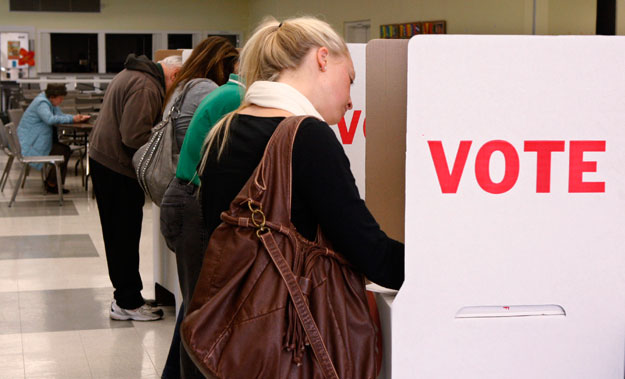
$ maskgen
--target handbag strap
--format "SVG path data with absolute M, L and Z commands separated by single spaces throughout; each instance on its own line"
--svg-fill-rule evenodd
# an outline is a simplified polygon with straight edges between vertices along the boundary
M 295 137 L 302 122 L 311 116 L 292 116 L 284 119 L 276 128 L 266 146 L 263 156 L 256 169 L 231 204 L 229 214 L 246 217 L 248 200 L 252 200 L 255 205 L 262 204 L 262 208 L 275 224 L 290 225 L 292 194 L 292 153 Z
M 298 316 L 303 326 L 314 353 L 321 367 L 324 377 L 328 379 L 340 379 L 330 357 L 319 330 L 315 322 L 309 307 L 293 273 L 278 246 L 271 231 L 267 229 L 265 233 L 257 233 L 286 285 L 296 310 Z
M 180 116 L 181 112 L 181 106 L 187 94 L 191 88 L 203 81 L 211 80 L 210 79 L 200 78 L 194 78 L 196 79 L 191 79 L 186 82 L 180 94 L 176 98 L 173 103 L 173 104 L 165 118 L 157 125 L 163 125 L 167 126 L 169 123 L 169 132 L 171 136 L 172 140 L 172 154 L 175 152 L 179 152 L 182 146 L 177 146 L 177 142 L 175 134 L 176 129 L 175 125 L 176 121 Z
M 169 119 L 176 120 L 180 115 L 180 107 L 184 100 L 189 90 L 197 84 L 203 81 L 209 80 L 211 79 L 199 78 L 194 78 L 196 79 L 191 79 L 186 82 L 182 89 L 180 94 L 176 97 L 167 115 L 165 120 L 169 122 Z

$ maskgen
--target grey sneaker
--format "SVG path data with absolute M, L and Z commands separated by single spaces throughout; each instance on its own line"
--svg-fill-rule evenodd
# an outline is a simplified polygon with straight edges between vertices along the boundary
M 150 305 L 145 304 L 138 308 L 130 310 L 131 309 L 124 309 L 118 306 L 115 299 L 111 302 L 110 314 L 110 318 L 114 320 L 124 320 L 147 321 L 153 321 L 161 319 L 163 317 L 164 313 L 162 309 L 149 306 Z

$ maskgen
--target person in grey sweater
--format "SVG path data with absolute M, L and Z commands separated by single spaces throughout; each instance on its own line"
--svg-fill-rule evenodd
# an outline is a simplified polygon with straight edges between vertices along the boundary
M 167 94 L 163 111 L 163 117 L 167 116 L 186 85 L 188 90 L 172 117 L 177 145 L 174 152 L 179 154 L 190 122 L 198 106 L 205 96 L 228 81 L 230 74 L 234 72 L 240 54 L 229 41 L 222 37 L 208 37 L 196 46 L 178 74 L 172 88 Z M 174 178 L 170 184 L 161 204 L 161 223 L 176 228 L 184 229 L 175 238 L 185 240 L 185 251 L 180 251 L 179 244 L 169 238 L 165 238 L 168 247 L 176 253 L 176 260 L 181 288 L 186 288 L 189 257 L 193 257 L 205 250 L 207 242 L 205 236 L 197 232 L 198 227 L 203 227 L 199 205 L 189 212 L 185 206 L 190 195 L 187 191 L 190 187 Z M 181 378 L 199 378 L 203 377 L 192 362 L 181 345 L 179 334 L 179 326 L 184 314 L 184 302 L 181 306 L 166 364 L 162 374 L 163 379 Z M 183 224 L 180 218 L 184 218 Z
M 234 66 L 238 59 L 239 54 L 235 47 L 226 39 L 222 37 L 213 36 L 207 38 L 195 47 L 178 74 L 172 86 L 168 91 L 165 97 L 163 111 L 163 119 L 168 114 L 186 84 L 190 87 L 179 107 L 179 115 L 175 115 L 174 125 L 177 147 L 175 153 L 179 153 L 190 122 L 200 102 L 211 92 L 228 81 L 229 74 L 234 72 Z

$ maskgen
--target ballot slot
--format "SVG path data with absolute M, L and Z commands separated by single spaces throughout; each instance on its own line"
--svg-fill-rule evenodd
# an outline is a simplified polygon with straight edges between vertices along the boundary
M 553 304 L 549 304 L 545 305 L 501 305 L 479 306 L 467 306 L 459 309 L 455 316 L 456 319 L 487 318 L 518 317 L 554 316 L 566 317 L 566 311 L 562 306 Z

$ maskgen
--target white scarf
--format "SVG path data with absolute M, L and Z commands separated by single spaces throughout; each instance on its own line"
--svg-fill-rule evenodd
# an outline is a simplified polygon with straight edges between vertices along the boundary
M 266 81 L 256 81 L 248 88 L 245 94 L 245 101 L 252 104 L 263 107 L 282 109 L 297 116 L 306 115 L 314 116 L 325 121 L 308 99 L 297 90 L 291 86 L 285 83 Z

